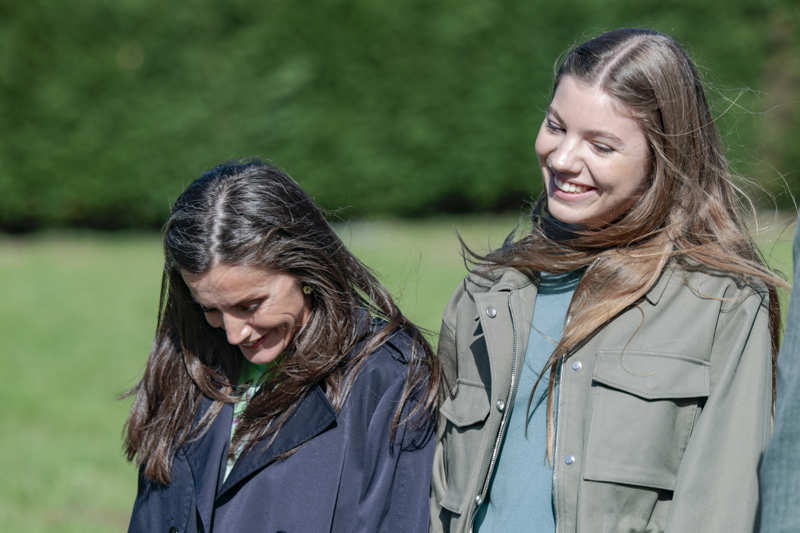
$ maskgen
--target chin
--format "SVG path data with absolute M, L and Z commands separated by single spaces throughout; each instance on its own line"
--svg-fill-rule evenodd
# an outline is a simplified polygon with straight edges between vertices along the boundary
M 282 352 L 280 351 L 272 351 L 262 350 L 258 352 L 254 353 L 247 353 L 242 350 L 243 356 L 252 363 L 255 364 L 261 365 L 270 363 L 274 361 L 279 357 Z
M 553 202 L 548 202 L 548 210 L 551 215 L 559 221 L 566 224 L 575 225 L 585 225 L 590 218 L 570 208 L 565 208 L 561 205 Z

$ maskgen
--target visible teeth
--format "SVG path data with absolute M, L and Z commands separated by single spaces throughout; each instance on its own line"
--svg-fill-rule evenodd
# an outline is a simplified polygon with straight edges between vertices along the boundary
M 555 184 L 557 188 L 565 192 L 574 193 L 582 193 L 588 191 L 591 187 L 575 184 L 559 180 L 558 178 L 554 177 L 553 179 Z

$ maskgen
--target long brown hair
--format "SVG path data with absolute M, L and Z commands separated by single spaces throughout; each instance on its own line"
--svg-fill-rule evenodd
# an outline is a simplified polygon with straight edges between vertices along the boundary
M 394 415 L 390 440 L 400 423 L 426 423 L 434 411 L 439 381 L 439 365 L 423 335 L 399 310 L 388 292 L 366 267 L 347 250 L 316 205 L 286 173 L 256 160 L 220 165 L 193 182 L 177 199 L 164 229 L 165 262 L 155 338 L 143 377 L 129 394 L 136 394 L 126 426 L 125 448 L 128 459 L 143 467 L 144 476 L 167 485 L 174 455 L 182 444 L 205 433 L 225 403 L 239 400 L 235 387 L 243 358 L 238 348 L 227 343 L 225 333 L 208 325 L 199 306 L 193 300 L 179 270 L 203 274 L 218 264 L 255 266 L 292 274 L 304 285 L 312 288 L 310 317 L 295 336 L 269 381 L 249 402 L 233 438 L 232 449 L 241 441 L 251 446 L 258 440 L 274 438 L 307 391 L 320 382 L 335 410 L 340 410 L 366 357 L 399 330 L 410 336 L 413 343 L 404 395 Z M 193 424 L 203 394 L 214 401 L 198 423 Z
M 686 269 L 722 272 L 748 284 L 769 290 L 769 322 L 772 341 L 773 385 L 780 327 L 780 310 L 775 288 L 788 286 L 768 268 L 744 225 L 740 200 L 696 67 L 683 49 L 669 36 L 649 30 L 618 28 L 574 47 L 562 58 L 556 70 L 553 95 L 565 75 L 601 89 L 618 100 L 641 125 L 651 153 L 650 174 L 640 198 L 620 219 L 601 228 L 560 231 L 562 238 L 554 238 L 559 223 L 548 214 L 544 195 L 537 200 L 532 213 L 533 230 L 517 241 L 510 237 L 502 248 L 483 257 L 465 248 L 465 256 L 481 267 L 513 267 L 534 277 L 541 271 L 561 273 L 586 268 L 570 305 L 563 335 L 539 377 L 549 370 L 548 421 L 548 457 L 553 455 L 553 389 L 557 364 L 608 322 L 641 299 L 655 283 L 669 263 Z

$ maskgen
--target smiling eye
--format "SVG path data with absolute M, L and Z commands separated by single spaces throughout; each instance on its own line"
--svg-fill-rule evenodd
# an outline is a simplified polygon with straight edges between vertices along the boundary
M 598 152 L 601 153 L 606 154 L 614 152 L 615 150 L 614 148 L 608 145 L 600 143 L 592 143 L 593 148 Z
M 549 117 L 548 116 L 545 120 L 545 126 L 550 132 L 557 133 L 564 131 L 564 129 L 562 128 L 554 121 Z

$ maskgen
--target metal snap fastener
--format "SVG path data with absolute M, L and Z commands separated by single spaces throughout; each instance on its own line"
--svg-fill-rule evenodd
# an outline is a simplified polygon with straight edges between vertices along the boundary
M 497 408 L 500 412 L 503 412 L 505 407 L 505 402 L 502 400 L 497 400 L 496 404 Z
M 497 312 L 496 308 L 492 307 L 488 307 L 486 310 L 486 313 L 489 318 L 494 318 L 497 316 Z
M 482 499 L 480 495 L 477 495 L 475 499 L 476 505 L 480 505 L 482 503 Z
M 572 370 L 577 372 L 578 371 L 582 369 L 582 363 L 579 361 L 574 361 L 571 366 Z
M 575 457 L 570 455 L 565 458 L 565 463 L 566 465 L 570 465 L 574 463 L 575 461 Z

